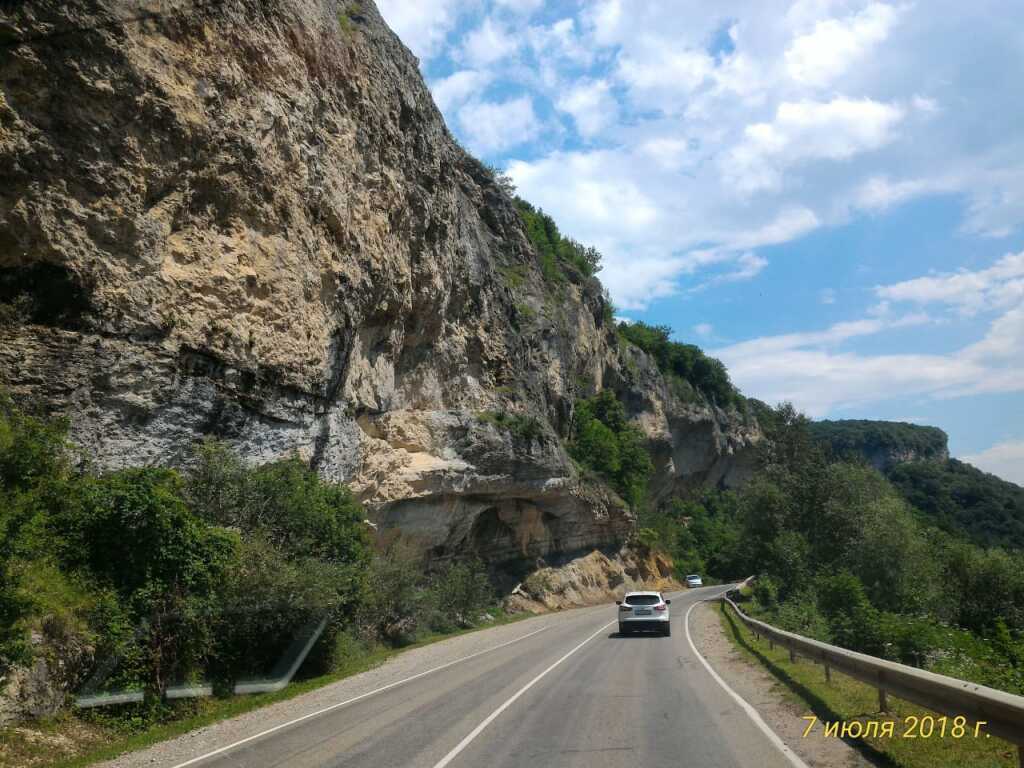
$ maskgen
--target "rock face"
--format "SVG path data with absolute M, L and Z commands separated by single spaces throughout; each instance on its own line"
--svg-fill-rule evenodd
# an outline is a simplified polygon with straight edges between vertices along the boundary
M 611 556 L 597 550 L 559 566 L 541 568 L 530 574 L 526 580 L 517 586 L 505 602 L 506 610 L 538 613 L 578 606 L 603 604 L 615 599 L 621 599 L 625 592 L 641 590 L 676 591 L 684 588 L 673 578 L 673 563 L 663 554 L 624 548 Z
M 576 397 L 614 386 L 649 437 L 658 467 L 655 498 L 687 484 L 740 482 L 751 470 L 757 425 L 711 407 L 679 402 L 649 359 L 617 338 L 599 282 L 574 275 L 557 284 L 546 283 L 513 204 L 486 168 L 465 153 L 449 134 L 408 49 L 389 31 L 370 0 L 228 0 L 210 3 L 55 0 L 17 4 L 0 19 L 0 288 L 0 382 L 19 397 L 71 418 L 72 437 L 101 467 L 185 462 L 196 439 L 215 435 L 258 463 L 298 451 L 327 477 L 351 483 L 383 529 L 398 530 L 439 554 L 471 547 L 497 560 L 577 550 L 620 541 L 632 526 L 631 514 L 611 491 L 583 486 L 563 447 Z M 537 434 L 522 435 L 486 417 L 498 410 L 536 420 Z

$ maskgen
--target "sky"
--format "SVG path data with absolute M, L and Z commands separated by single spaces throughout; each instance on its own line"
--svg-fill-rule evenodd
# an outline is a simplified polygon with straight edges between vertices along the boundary
M 564 233 L 599 249 L 605 257 L 600 277 L 612 295 L 618 317 L 671 326 L 675 340 L 695 343 L 724 361 L 742 392 L 774 404 L 788 400 L 814 418 L 877 418 L 935 425 L 949 432 L 951 454 L 1024 485 L 1024 9 L 1014 0 L 879 2 L 855 0 L 551 0 L 377 0 L 383 16 L 413 52 L 451 131 L 476 156 L 507 171 L 521 196 L 550 213 Z

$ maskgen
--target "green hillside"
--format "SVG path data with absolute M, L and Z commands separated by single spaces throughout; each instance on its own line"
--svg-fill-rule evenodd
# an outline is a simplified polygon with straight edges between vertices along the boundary
M 897 465 L 888 472 L 888 478 L 910 504 L 946 531 L 963 533 L 976 543 L 988 547 L 1024 548 L 1024 488 L 987 473 L 955 458 L 942 462 L 915 462 Z
M 909 504 L 917 510 L 925 521 L 947 532 L 965 536 L 974 543 L 985 547 L 1024 548 L 1024 489 L 958 460 L 948 458 L 947 435 L 939 428 L 900 422 L 864 420 L 824 420 L 810 423 L 809 428 L 812 439 L 836 459 L 864 460 L 881 470 Z
M 922 459 L 946 458 L 947 452 L 947 434 L 939 428 L 908 423 L 872 420 L 820 420 L 810 424 L 811 435 L 817 441 L 827 445 L 836 457 L 846 457 L 852 454 L 861 454 L 870 460 L 876 456 L 886 456 L 895 457 L 912 453 Z

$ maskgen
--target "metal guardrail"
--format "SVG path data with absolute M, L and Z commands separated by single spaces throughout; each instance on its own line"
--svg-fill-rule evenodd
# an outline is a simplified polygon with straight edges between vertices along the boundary
M 845 649 L 784 631 L 747 616 L 726 594 L 721 600 L 730 606 L 739 618 L 752 632 L 788 649 L 792 658 L 800 656 L 822 663 L 827 677 L 833 669 L 878 689 L 880 710 L 887 711 L 886 693 L 950 717 L 964 716 L 973 723 L 984 722 L 986 732 L 1000 737 L 1018 746 L 1020 762 L 1024 767 L 1024 697 Z

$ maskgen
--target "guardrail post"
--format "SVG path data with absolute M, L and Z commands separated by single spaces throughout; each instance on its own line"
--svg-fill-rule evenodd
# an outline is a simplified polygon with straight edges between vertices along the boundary
M 831 676 L 830 667 L 827 663 L 822 666 L 824 666 L 825 678 L 827 683 L 831 684 Z
M 769 642 L 770 650 L 774 650 L 774 643 L 772 639 L 770 638 L 769 637 Z
M 791 663 L 795 663 L 796 661 L 796 656 L 795 652 L 791 649 L 789 651 L 789 658 Z

